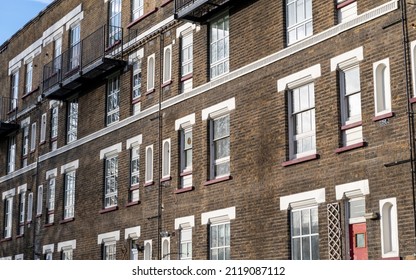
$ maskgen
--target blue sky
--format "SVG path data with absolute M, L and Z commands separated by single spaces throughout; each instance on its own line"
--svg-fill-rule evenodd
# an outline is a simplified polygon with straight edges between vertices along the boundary
M 29 21 L 35 17 L 42 10 L 49 4 L 54 0 L 2 0 L 1 10 L 0 11 L 0 45 L 2 44 L 21 28 Z

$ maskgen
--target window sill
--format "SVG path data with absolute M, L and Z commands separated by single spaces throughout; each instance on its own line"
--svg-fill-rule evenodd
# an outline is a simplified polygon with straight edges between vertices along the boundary
M 382 257 L 381 260 L 401 260 L 401 258 L 399 257 Z
M 22 99 L 24 99 L 29 96 L 33 94 L 35 92 L 39 90 L 39 86 L 37 87 L 31 91 L 27 93 L 25 93 L 22 97 Z
M 411 98 L 409 99 L 409 103 L 414 104 L 412 103 L 416 103 L 416 97 Z
M 26 221 L 25 225 L 31 225 L 32 223 L 32 221 Z
M 169 3 L 173 1 L 174 0 L 165 0 L 161 5 L 160 7 L 164 7 L 165 6 Z
M 154 186 L 152 185 L 154 185 L 154 181 L 151 181 L 146 183 L 145 182 L 144 187 Z
M 113 49 L 119 45 L 121 44 L 121 40 L 118 40 L 116 41 L 110 46 L 105 49 L 105 52 L 107 52 Z
M 157 12 L 158 8 L 156 7 L 155 9 L 151 11 L 146 14 L 143 15 L 134 21 L 130 23 L 127 27 L 127 29 L 129 29 L 138 23 L 143 20 L 147 17 L 156 12 Z
M 45 224 L 44 227 L 47 228 L 45 227 L 50 227 L 54 225 L 54 223 L 47 223 L 49 224 Z
M 169 181 L 173 180 L 172 179 L 172 177 L 168 176 L 169 177 L 165 177 L 160 180 L 161 183 Z
M 140 102 L 141 101 L 141 97 L 136 97 L 138 98 L 134 98 L 132 101 L 132 104 L 136 104 Z
M 338 147 L 335 151 L 336 154 L 338 154 L 355 149 L 360 148 L 366 146 L 367 143 L 363 141 L 364 142 L 361 142 L 354 144 L 346 146 L 339 148 Z
M 192 191 L 195 189 L 193 186 L 189 186 L 191 187 L 186 187 L 174 190 L 173 192 L 174 194 L 178 194 Z
M 347 0 L 341 3 L 336 6 L 337 9 L 340 9 L 353 3 L 357 1 L 355 0 Z
M 210 180 L 205 182 L 204 185 L 205 186 L 211 185 L 222 182 L 227 181 L 232 179 L 232 176 L 225 176 L 223 177 L 222 177 Z
M 373 117 L 372 120 L 375 122 L 386 119 L 393 117 L 394 117 L 394 112 L 390 112 L 388 113 L 387 113 Z
M 181 173 L 180 172 L 180 177 L 189 176 L 187 175 L 192 175 L 192 171 L 186 171 Z
M 151 94 L 155 92 L 155 88 L 151 88 L 153 89 L 149 89 L 146 93 L 146 95 L 147 95 Z
M 137 205 L 139 205 L 141 203 L 140 200 L 138 201 L 132 202 L 128 202 L 130 203 L 126 204 L 125 208 L 126 206 L 126 208 L 131 207 Z
M 182 77 L 181 78 L 181 82 L 183 82 L 193 78 L 193 73 L 191 73 L 186 75 Z
M 347 125 L 343 125 L 341 128 L 342 131 L 354 128 L 361 126 L 362 126 L 362 121 L 357 121 L 359 122 L 355 122 Z
M 130 190 L 131 191 L 132 191 L 140 189 L 140 185 L 138 184 L 134 184 L 136 185 L 131 185 Z
M 58 137 L 53 137 L 55 138 L 51 138 L 50 142 L 54 142 L 57 141 Z
M 100 214 L 104 214 L 110 212 L 112 212 L 118 210 L 118 206 L 114 206 L 112 207 L 106 208 L 99 211 Z
M 162 88 L 166 87 L 172 84 L 173 81 L 171 79 L 167 81 L 162 84 L 161 87 Z
M 17 239 L 23 238 L 24 236 L 24 234 L 20 234 L 22 235 L 17 235 L 16 238 Z
M 8 237 L 8 238 L 1 239 L 0 242 L 3 242 L 12 241 L 12 237 Z
M 300 163 L 309 161 L 317 159 L 319 159 L 319 154 L 311 154 L 313 155 L 306 156 L 299 158 L 287 161 L 282 163 L 283 168 L 284 167 L 297 164 Z
M 36 218 L 38 218 L 42 217 L 42 214 L 38 214 L 37 213 Z
M 71 222 L 75 220 L 73 217 L 71 218 L 65 219 L 61 221 L 60 220 L 60 224 L 63 224 Z

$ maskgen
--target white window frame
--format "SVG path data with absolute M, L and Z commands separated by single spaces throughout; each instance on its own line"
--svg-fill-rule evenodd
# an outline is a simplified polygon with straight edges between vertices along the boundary
M 130 252 L 130 260 L 138 260 L 138 250 L 136 246 L 137 242 L 141 235 L 141 229 L 140 225 L 135 227 L 125 229 L 125 235 L 124 233 L 125 239 L 125 240 L 129 242 Z
M 399 251 L 399 244 L 398 225 L 397 206 L 397 202 L 396 197 L 384 199 L 379 201 L 379 206 L 381 217 L 380 222 L 381 238 L 382 258 L 396 258 L 400 256 Z
M 141 89 L 142 79 L 141 58 L 136 58 L 132 63 L 132 98 L 133 102 L 141 97 Z
M 4 208 L 4 213 L 3 218 L 4 216 L 3 236 L 6 240 L 6 238 L 11 238 L 12 234 L 13 222 L 13 199 L 15 195 L 15 188 L 10 190 L 2 193 L 2 197 Z
M 148 56 L 147 61 L 147 92 L 150 92 L 154 90 L 155 86 L 155 54 L 151 54 L 153 55 Z
M 30 124 L 28 123 L 22 123 L 22 131 L 23 129 L 22 136 L 22 156 L 25 157 L 29 154 L 29 136 Z
M 231 220 L 234 220 L 236 217 L 236 207 L 228 207 L 230 208 L 221 209 L 208 212 L 201 214 L 201 225 L 207 225 L 210 227 L 209 232 L 210 232 L 209 237 L 210 259 L 213 259 L 212 250 L 225 249 L 229 248 L 229 255 L 231 259 Z M 228 225 L 230 232 L 229 239 L 230 243 L 220 247 L 218 246 L 214 246 L 211 242 L 212 227 L 220 227 L 224 225 Z M 224 260 L 226 255 L 224 252 Z
M 25 227 L 25 222 L 26 204 L 26 200 L 27 184 L 25 184 L 23 185 L 18 187 L 18 196 L 19 202 L 18 200 L 19 205 L 18 207 L 19 219 L 18 218 L 19 225 L 18 223 L 19 229 L 18 234 L 19 236 L 23 236 L 24 235 Z
M 37 133 L 37 124 L 35 121 L 33 124 L 32 122 L 31 129 L 31 140 L 30 138 L 31 146 L 31 151 L 34 151 L 36 149 Z
M 24 254 L 19 254 L 14 256 L 16 257 L 13 259 L 18 260 L 24 260 Z
M 292 99 L 293 90 L 298 89 L 302 87 L 307 85 L 313 87 L 313 99 L 316 100 L 315 87 L 315 80 L 321 76 L 321 67 L 319 63 L 313 66 L 292 74 L 288 76 L 282 78 L 277 81 L 278 92 L 288 92 L 288 104 L 289 108 L 288 112 L 289 126 L 289 160 L 291 160 L 311 155 L 316 154 L 316 124 L 313 130 L 308 132 L 303 135 L 306 137 L 311 137 L 315 136 L 315 142 L 311 144 L 315 147 L 305 152 L 299 153 L 295 153 L 295 143 L 296 137 L 295 133 L 294 120 L 292 116 L 293 112 L 292 107 L 293 97 Z M 315 110 L 315 101 L 312 107 L 307 110 Z M 312 123 L 313 126 L 315 124 L 315 120 Z
M 36 213 L 38 217 L 39 216 L 42 214 L 43 206 L 43 185 L 39 185 L 38 187 L 37 196 L 37 209 Z
M 97 244 L 102 246 L 102 254 L 103 260 L 111 260 L 109 259 L 115 260 L 116 258 L 116 253 L 117 243 L 120 239 L 120 232 L 119 230 L 117 231 L 109 232 L 107 233 L 99 234 L 97 240 Z M 114 252 L 109 252 L 113 255 L 109 256 L 107 253 L 107 249 L 111 249 L 109 248 L 114 248 Z
M 108 24 L 109 28 L 108 32 L 109 38 L 108 37 L 109 43 L 108 41 L 109 46 L 113 46 L 115 43 L 121 39 L 121 28 L 122 22 L 121 24 L 122 18 L 122 0 L 109 0 Z
M 230 129 L 231 122 L 229 114 L 225 114 L 211 119 L 209 123 L 210 127 L 209 129 L 210 137 L 210 173 L 211 179 L 216 179 L 224 177 L 229 176 L 231 172 L 230 168 L 231 148 L 231 142 L 230 138 L 231 134 L 231 127 Z M 228 125 L 229 129 L 228 134 L 215 138 L 214 131 L 214 127 L 216 122 L 223 118 L 228 118 Z M 230 150 L 230 154 L 227 156 L 219 158 L 216 157 L 216 143 L 223 140 L 226 140 L 228 137 L 228 149 Z M 228 164 L 228 171 L 223 174 L 217 174 L 216 170 L 217 166 L 223 165 L 224 164 Z
M 105 160 L 104 169 L 105 182 L 104 185 L 104 209 L 115 207 L 119 204 L 117 202 L 118 192 L 118 155 L 122 150 L 122 142 L 119 143 L 104 149 L 100 151 L 100 160 Z M 107 184 L 109 179 L 113 178 L 114 185 L 110 186 Z M 114 166 L 114 170 L 110 170 L 108 169 Z
M 193 31 L 194 30 L 190 29 L 181 33 L 181 77 L 184 77 L 193 73 Z M 187 54 L 185 57 L 185 53 Z
M 109 125 L 116 123 L 120 120 L 120 77 L 121 76 L 117 75 L 108 79 L 107 85 L 107 89 L 106 120 L 106 124 Z
M 192 214 L 192 216 L 183 217 L 175 219 L 175 230 L 179 230 L 179 259 L 182 260 L 192 260 L 192 228 L 195 227 L 195 218 Z M 181 245 L 185 245 L 187 253 L 182 253 L 183 246 Z M 188 256 L 188 252 L 190 253 Z
M 130 178 L 130 187 L 131 191 L 129 201 L 132 202 L 136 202 L 140 200 L 140 193 L 139 189 L 140 179 L 140 170 L 141 166 L 140 161 L 140 149 L 142 142 L 142 136 L 141 134 L 132 138 L 131 138 L 126 141 L 126 146 L 130 151 L 130 163 L 129 168 Z M 134 166 L 136 166 L 137 170 L 133 170 Z M 133 178 L 138 178 L 134 181 Z
M 41 118 L 41 122 L 40 137 L 40 143 L 44 143 L 46 140 L 46 133 L 47 117 L 47 113 L 43 113 L 45 114 L 42 114 Z
M 12 110 L 16 109 L 18 104 L 19 86 L 19 69 L 18 69 L 13 73 L 11 75 L 11 87 L 10 98 L 11 96 L 10 105 L 10 110 Z
M 33 72 L 33 61 L 30 61 L 26 63 L 26 67 L 25 82 L 25 92 L 26 94 L 31 92 L 32 90 Z
M 55 102 L 51 107 L 51 139 L 55 141 L 58 136 L 59 112 L 59 107 L 57 102 Z
M 230 46 L 229 34 L 230 32 L 229 15 L 228 12 L 210 21 L 209 27 L 210 35 L 210 45 L 209 49 L 210 55 L 210 78 L 214 79 L 223 75 L 229 72 L 230 64 L 229 66 Z M 214 26 L 218 27 L 218 24 L 223 24 L 223 29 L 221 29 L 224 33 L 220 38 L 219 33 L 216 33 L 214 38 Z M 223 49 L 224 53 L 222 55 L 223 57 L 218 58 L 218 53 L 214 51 L 216 50 L 218 51 L 218 44 L 223 45 Z M 215 30 L 219 30 L 217 27 Z M 215 52 L 215 56 L 213 55 Z M 218 70 L 222 69 L 222 71 Z
M 76 248 L 76 240 L 68 240 L 70 241 L 59 242 L 57 246 L 57 252 L 61 252 L 61 260 L 73 260 L 73 252 Z
M 337 69 L 339 73 L 340 89 L 340 98 L 341 114 L 343 146 L 347 146 L 359 143 L 363 141 L 362 129 L 362 125 L 355 125 L 351 128 L 347 128 L 348 125 L 355 124 L 362 121 L 361 104 L 361 86 L 360 87 L 360 91 L 347 95 L 346 90 L 345 72 L 357 68 L 360 74 L 360 70 L 359 63 L 364 60 L 363 50 L 363 46 L 352 50 L 337 56 L 331 59 L 331 71 L 336 71 Z M 353 95 L 359 95 L 360 103 L 360 115 L 357 115 L 351 118 L 348 117 L 349 113 L 348 102 L 348 96 Z M 359 73 L 359 83 L 361 84 L 361 76 Z
M 171 45 L 164 47 L 163 58 L 163 83 L 167 83 L 171 81 L 172 73 L 172 45 Z
M 387 58 L 374 63 L 373 66 L 374 91 L 375 117 L 380 116 L 386 114 L 391 113 L 392 108 L 391 107 L 391 88 L 390 73 L 389 58 Z M 381 104 L 378 104 L 384 100 L 384 104 L 383 108 L 380 108 Z
M 69 51 L 70 55 L 69 60 L 69 67 L 70 65 L 69 71 L 75 69 L 80 66 L 81 50 L 80 41 L 81 43 L 81 26 L 80 22 L 77 22 L 71 26 L 69 32 L 69 44 L 70 48 Z
M 231 146 L 230 148 L 230 155 L 226 157 L 219 159 L 215 159 L 214 155 L 215 155 L 214 145 L 213 122 L 214 121 L 220 118 L 222 118 L 228 115 L 230 119 L 229 127 L 230 127 L 229 135 L 226 137 L 230 137 L 229 145 L 231 145 L 231 111 L 235 109 L 235 97 L 227 100 L 207 108 L 202 110 L 202 120 L 209 120 L 210 157 L 210 175 L 209 173 L 210 180 L 216 179 L 229 176 L 231 173 Z M 219 164 L 229 163 L 229 174 L 221 174 L 220 176 L 216 176 L 215 171 L 215 167 Z
M 49 245 L 44 245 L 42 249 L 42 253 L 44 256 L 46 261 L 47 260 L 53 260 L 53 255 L 55 248 L 54 244 L 47 244 Z
M 27 221 L 29 224 L 32 220 L 33 210 L 33 192 L 30 192 L 28 195 L 28 200 L 27 217 Z
M 313 7 L 312 0 L 286 0 L 286 28 L 287 44 L 290 45 L 310 36 L 313 35 Z M 298 14 L 297 16 L 298 10 L 297 11 L 298 2 L 302 2 L 302 5 L 304 9 L 304 15 L 303 19 L 297 20 Z M 292 41 L 291 39 L 290 32 L 295 31 L 295 34 L 299 28 L 304 30 L 303 34 L 296 34 L 296 36 Z M 292 17 L 289 14 L 290 8 L 289 8 L 292 4 L 295 8 L 294 22 L 290 22 Z M 310 4 L 310 11 L 307 7 L 306 4 L 308 1 Z M 308 24 L 310 24 L 310 32 L 307 31 Z M 307 15 L 309 12 L 309 16 Z
M 179 153 L 180 161 L 180 166 L 179 171 L 181 179 L 180 188 L 188 187 L 192 187 L 192 160 L 193 142 L 192 127 L 195 123 L 195 113 L 191 114 L 176 120 L 175 123 L 175 130 L 180 132 L 180 149 Z M 189 133 L 191 134 L 191 141 L 190 148 L 185 149 L 185 140 L 186 142 L 185 135 Z M 191 165 L 189 166 L 186 165 L 186 157 L 185 153 L 191 149 Z
M 144 0 L 133 0 L 132 3 L 132 21 L 134 21 L 143 16 L 144 10 Z
M 163 140 L 162 145 L 162 179 L 165 179 L 170 178 L 171 162 L 171 142 L 170 138 L 168 139 Z
M 340 8 L 338 8 L 338 23 L 343 23 L 351 20 L 357 17 L 357 1 L 354 1 Z M 346 2 L 346 0 L 337 0 L 337 3 L 338 5 L 344 3 L 342 2 Z
M 410 45 L 411 51 L 410 49 L 411 57 L 412 76 L 412 83 L 413 92 L 412 97 L 415 98 L 416 96 L 416 40 L 414 41 L 412 41 Z
M 150 145 L 146 147 L 145 152 L 145 184 L 152 183 L 153 183 L 153 145 Z M 150 150 L 150 154 L 149 152 Z
M 291 217 L 291 241 L 292 259 L 297 260 L 319 260 L 319 222 L 318 205 L 313 206 L 305 207 L 295 209 L 291 209 L 290 213 Z M 302 218 L 302 214 L 306 211 L 308 214 L 308 229 L 309 233 L 305 233 L 301 232 L 303 227 Z M 303 255 L 304 250 L 304 246 L 303 242 L 304 238 L 308 238 L 309 242 L 309 258 L 305 258 Z M 316 216 L 316 220 L 318 224 L 318 228 L 316 232 L 312 232 L 311 218 L 312 220 L 312 210 Z M 299 233 L 295 233 L 294 228 L 294 218 L 295 213 L 299 213 Z M 294 240 L 299 240 L 299 258 L 295 258 L 294 247 L 294 243 L 295 244 Z M 318 237 L 317 243 L 317 247 L 318 251 L 314 253 L 313 250 L 312 239 L 313 241 L 314 237 Z
M 310 191 L 299 193 L 294 194 L 280 197 L 280 210 L 285 211 L 291 211 L 290 215 L 292 216 L 292 211 L 300 211 L 305 209 L 309 209 L 317 207 L 318 209 L 318 204 L 325 203 L 326 195 L 325 187 L 320 189 L 317 189 Z M 291 229 L 291 246 L 293 246 L 292 238 L 293 234 L 292 230 L 292 221 L 290 225 Z M 318 237 L 319 235 L 319 229 L 318 230 Z M 319 212 L 318 214 L 318 220 L 319 218 Z M 319 221 L 317 226 L 319 227 Z M 319 244 L 318 249 L 319 251 Z M 293 257 L 293 252 L 292 255 Z
M 64 175 L 64 197 L 63 195 L 64 203 L 64 212 L 63 216 L 64 220 L 73 219 L 75 215 L 75 202 L 76 180 L 76 171 L 79 165 L 79 160 L 77 160 L 72 162 L 65 165 L 61 166 L 61 174 Z
M 62 65 L 61 66 L 62 56 L 61 58 L 62 50 L 62 35 L 54 40 L 54 58 L 53 62 L 54 70 L 53 72 L 57 72 L 61 71 Z
M 16 166 L 16 137 L 15 135 L 8 137 L 8 160 L 7 173 L 9 174 L 15 171 Z
M 53 224 L 54 222 L 55 199 L 56 193 L 56 184 L 57 170 L 56 168 L 46 172 L 46 179 L 48 184 L 47 187 L 47 199 L 46 203 L 47 213 L 46 211 L 47 218 L 46 223 L 49 224 Z
M 78 99 L 74 99 L 69 101 L 68 100 L 67 113 L 67 143 L 70 143 L 76 140 L 77 140 L 78 122 L 78 116 L 79 108 Z

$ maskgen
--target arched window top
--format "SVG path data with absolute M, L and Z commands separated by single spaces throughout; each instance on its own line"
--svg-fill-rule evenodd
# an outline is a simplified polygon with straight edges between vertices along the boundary
M 377 62 L 373 64 L 374 86 L 375 108 L 375 113 L 376 117 L 391 113 L 391 96 L 390 75 L 389 60 L 388 58 Z

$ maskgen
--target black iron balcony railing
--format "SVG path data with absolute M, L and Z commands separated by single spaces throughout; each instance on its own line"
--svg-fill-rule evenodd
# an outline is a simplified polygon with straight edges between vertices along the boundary
M 123 59 L 123 30 L 119 27 L 105 25 L 81 41 L 73 45 L 67 50 L 44 66 L 43 79 L 43 94 L 48 98 L 61 99 L 65 99 L 85 85 L 90 85 L 92 80 L 97 80 L 114 72 L 125 66 L 126 62 Z
M 0 138 L 18 129 L 19 129 L 19 125 L 17 123 L 17 99 L 13 98 L 0 97 Z
M 214 12 L 218 11 L 232 0 L 175 0 L 175 18 L 179 19 L 183 19 L 195 22 L 205 22 Z

